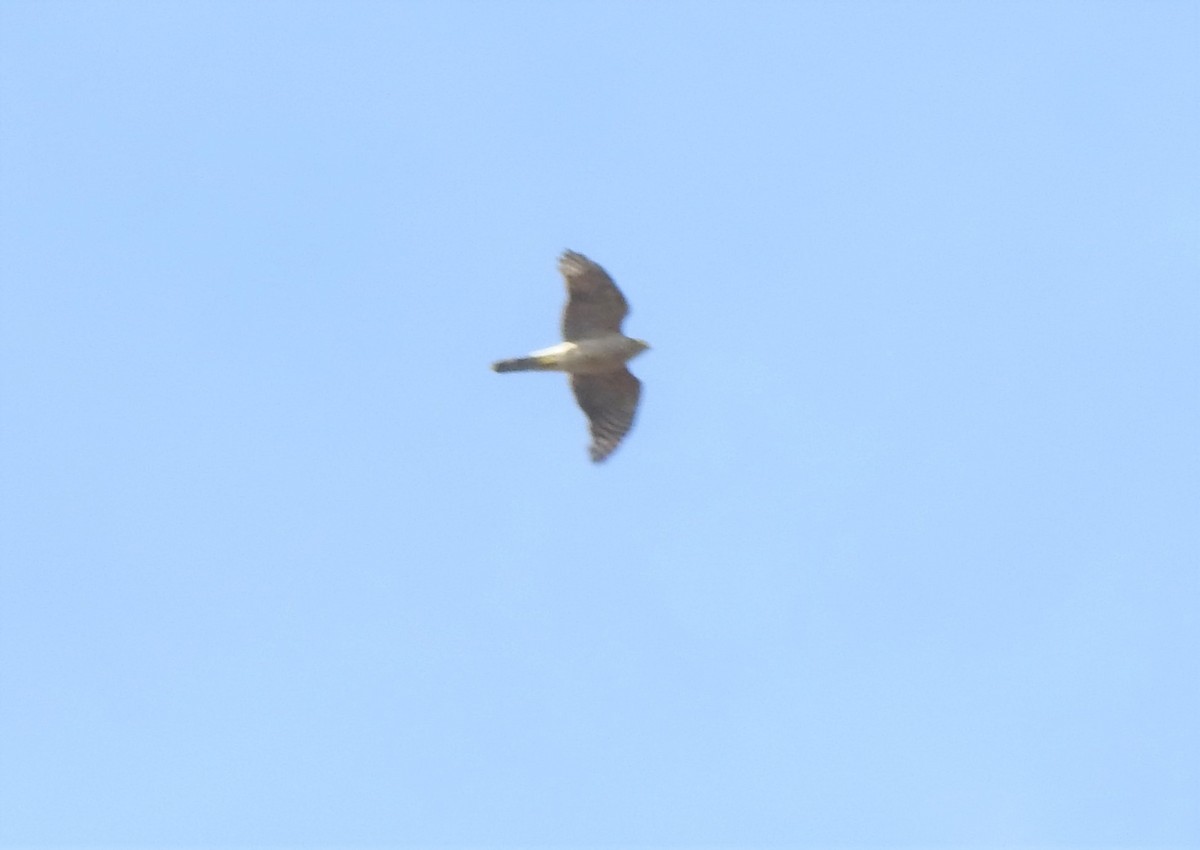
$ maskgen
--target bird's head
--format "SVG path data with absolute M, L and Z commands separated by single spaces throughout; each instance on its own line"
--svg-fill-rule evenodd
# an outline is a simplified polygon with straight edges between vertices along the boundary
M 629 339 L 631 351 L 630 359 L 645 351 L 650 349 L 650 345 L 642 339 Z

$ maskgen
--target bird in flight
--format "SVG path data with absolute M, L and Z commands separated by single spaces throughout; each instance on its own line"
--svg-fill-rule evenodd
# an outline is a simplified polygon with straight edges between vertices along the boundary
M 630 311 L 626 300 L 604 269 L 581 254 L 568 250 L 559 259 L 559 269 L 565 280 L 568 298 L 562 314 L 562 343 L 535 351 L 526 356 L 495 362 L 492 367 L 495 372 L 531 371 L 559 371 L 568 373 L 575 398 L 589 421 L 591 440 L 589 452 L 592 461 L 598 463 L 606 459 L 632 427 L 641 391 L 641 383 L 626 367 L 626 362 L 650 347 L 646 342 L 624 336 L 621 331 L 621 323 Z

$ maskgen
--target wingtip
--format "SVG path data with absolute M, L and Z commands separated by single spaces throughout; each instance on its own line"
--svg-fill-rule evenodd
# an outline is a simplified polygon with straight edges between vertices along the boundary
M 559 261 L 559 265 L 564 266 L 568 265 L 583 266 L 589 265 L 592 262 L 583 254 L 570 249 L 566 249 L 560 254 Z
M 589 445 L 588 450 L 590 459 L 593 464 L 601 464 L 607 460 L 613 453 L 617 446 L 605 447 L 594 445 Z

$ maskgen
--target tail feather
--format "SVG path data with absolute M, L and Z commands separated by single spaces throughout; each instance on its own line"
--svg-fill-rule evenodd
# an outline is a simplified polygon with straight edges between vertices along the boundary
M 500 373 L 517 371 L 536 370 L 542 368 L 540 362 L 537 358 L 529 357 L 523 357 L 498 361 L 492 364 L 493 370 Z

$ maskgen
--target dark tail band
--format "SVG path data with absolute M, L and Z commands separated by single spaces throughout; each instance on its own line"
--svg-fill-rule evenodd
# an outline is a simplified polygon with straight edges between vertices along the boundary
M 518 371 L 535 370 L 539 368 L 539 364 L 536 358 L 525 357 L 504 360 L 493 363 L 492 367 L 495 372 L 509 372 Z

